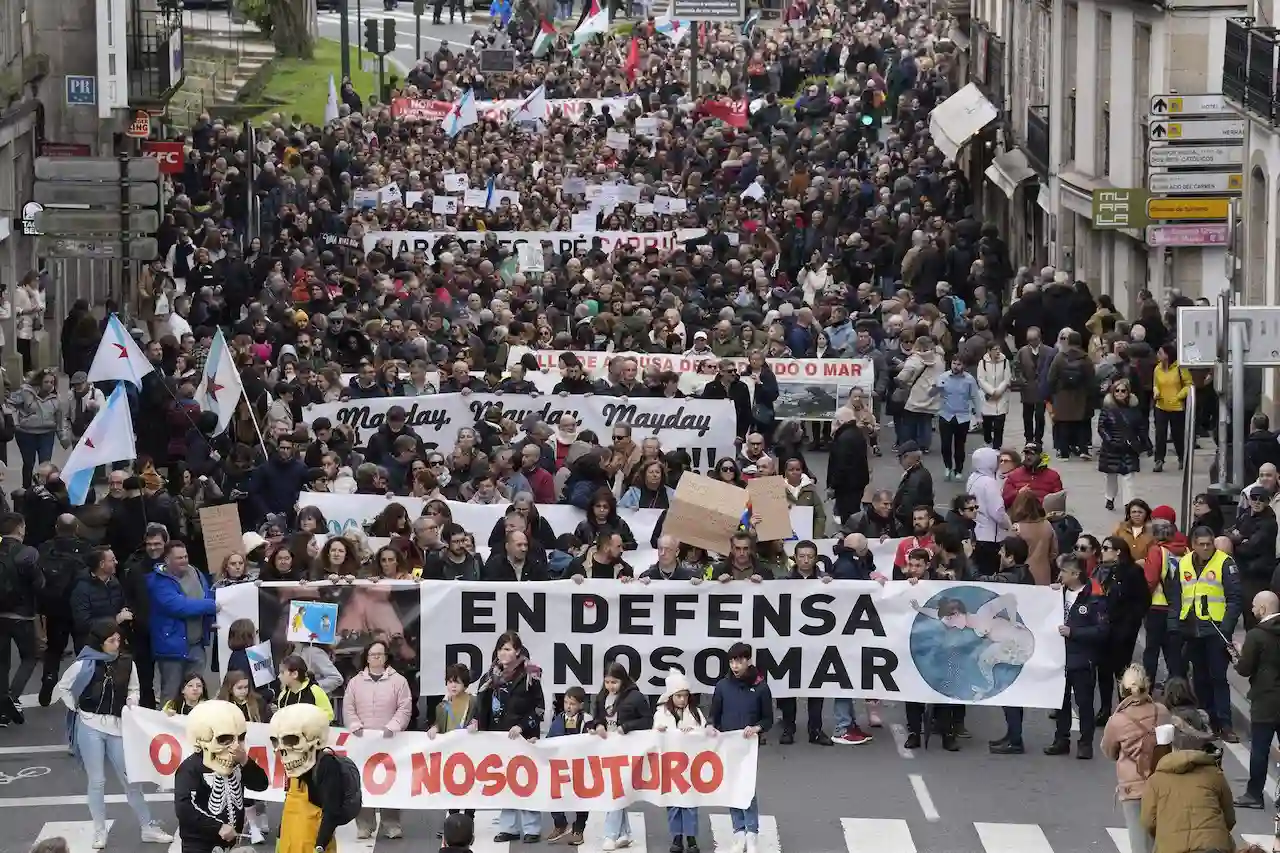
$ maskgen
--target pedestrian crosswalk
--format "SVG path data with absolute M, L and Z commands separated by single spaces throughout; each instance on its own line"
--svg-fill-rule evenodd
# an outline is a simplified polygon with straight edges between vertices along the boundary
M 905 819 L 839 818 L 837 827 L 818 826 L 834 823 L 826 819 L 801 821 L 781 830 L 776 816 L 760 815 L 757 853 L 1081 853 L 1133 853 L 1125 828 L 1090 829 L 1065 824 L 1048 832 L 1039 823 L 981 822 L 948 825 L 926 824 L 920 833 Z M 354 822 L 337 830 L 338 853 L 391 853 L 405 843 L 434 846 L 439 814 L 432 812 L 416 812 L 430 819 L 412 820 L 405 812 L 405 840 L 357 839 Z M 646 812 L 630 811 L 631 843 L 626 849 L 635 853 L 659 853 L 669 846 L 664 811 L 656 809 Z M 34 842 L 59 837 L 66 839 L 69 853 L 92 853 L 93 825 L 88 820 L 45 822 Z M 497 842 L 499 812 L 478 812 L 473 853 L 513 853 L 539 850 L 519 842 Z M 716 811 L 705 815 L 701 848 L 712 853 L 731 853 L 734 841 L 733 823 L 728 812 Z M 136 853 L 155 847 L 138 842 L 136 825 L 129 820 L 107 822 L 109 850 Z M 578 853 L 605 853 L 604 814 L 592 813 Z M 1242 834 L 1240 841 L 1270 850 L 1274 839 L 1266 834 Z M 176 837 L 167 853 L 181 853 L 181 841 Z M 274 841 L 270 840 L 257 848 L 266 853 Z

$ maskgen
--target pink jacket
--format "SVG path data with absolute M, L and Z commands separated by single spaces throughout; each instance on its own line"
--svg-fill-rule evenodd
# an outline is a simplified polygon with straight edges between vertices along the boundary
M 1153 752 L 1156 745 L 1155 727 L 1171 722 L 1171 715 L 1163 705 L 1146 695 L 1126 697 L 1108 720 L 1102 738 L 1101 749 L 1108 758 L 1115 760 L 1118 784 L 1116 790 L 1118 800 L 1141 800 L 1149 777 L 1154 769 Z
M 376 682 L 365 669 L 351 678 L 347 685 L 342 703 L 344 725 L 353 731 L 364 729 L 383 729 L 394 732 L 404 731 L 409 725 L 411 716 L 411 691 L 407 680 L 390 666 Z

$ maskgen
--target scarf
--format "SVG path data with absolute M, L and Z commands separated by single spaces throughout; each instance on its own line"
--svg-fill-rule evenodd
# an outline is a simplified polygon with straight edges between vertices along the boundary
M 786 490 L 792 501 L 798 501 L 800 492 L 807 486 L 814 482 L 808 475 L 802 474 L 801 482 L 793 487 L 784 477 L 784 485 Z
M 77 702 L 87 688 L 95 673 L 97 662 L 109 663 L 118 659 L 118 654 L 109 654 L 86 645 L 77 655 L 76 662 L 83 661 L 87 663 L 79 668 L 71 686 L 70 693 L 73 702 Z M 78 709 L 70 708 L 66 711 L 65 729 L 72 756 L 82 763 L 76 742 L 75 730 L 79 717 Z
M 526 655 L 517 655 L 515 659 L 507 666 L 503 667 L 499 661 L 494 662 L 491 672 L 492 680 L 495 686 L 506 686 L 513 682 L 518 675 L 522 666 L 527 660 Z

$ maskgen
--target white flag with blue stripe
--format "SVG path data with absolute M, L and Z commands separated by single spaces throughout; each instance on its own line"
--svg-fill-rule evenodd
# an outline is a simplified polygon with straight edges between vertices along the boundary
M 117 315 L 113 314 L 108 318 L 107 325 L 88 372 L 89 382 L 110 381 L 128 381 L 141 391 L 143 377 L 156 369 L 146 357 L 137 343 L 127 331 Z
M 465 128 L 478 122 L 478 114 L 472 90 L 468 89 L 463 94 L 448 115 L 445 125 L 445 131 L 448 138 L 453 138 Z
M 195 399 L 204 411 L 213 412 L 218 416 L 218 425 L 213 435 L 221 434 L 229 427 L 237 407 L 244 394 L 244 387 L 235 366 L 231 351 L 225 340 L 223 331 L 219 328 L 216 332 L 206 361 L 202 379 L 197 389 Z
M 62 477 L 67 486 L 71 504 L 77 506 L 84 504 L 91 488 L 94 472 L 98 467 L 122 461 L 136 460 L 136 446 L 134 429 L 124 385 L 118 382 L 104 407 L 94 418 L 71 452 L 62 470 Z

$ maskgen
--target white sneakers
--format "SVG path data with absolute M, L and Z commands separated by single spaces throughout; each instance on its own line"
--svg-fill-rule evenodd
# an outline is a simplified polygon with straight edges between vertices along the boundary
M 102 850 L 106 848 L 107 844 L 107 829 L 104 827 L 95 827 L 91 847 L 95 850 Z
M 731 849 L 731 853 L 757 853 L 757 848 L 758 833 L 734 832 L 734 840 Z
M 632 840 L 628 835 L 623 835 L 615 839 L 605 838 L 600 848 L 604 851 L 612 851 L 627 848 L 632 844 Z
M 630 847 L 632 843 L 632 839 L 626 835 L 621 835 L 616 841 L 617 848 L 621 849 Z
M 746 838 L 746 853 L 757 853 L 757 847 L 758 833 L 747 833 Z
M 141 841 L 145 843 L 170 844 L 174 839 L 174 836 L 166 832 L 161 824 L 157 821 L 152 821 L 141 829 Z M 105 845 L 105 832 L 104 834 L 104 847 Z
M 251 845 L 257 845 L 263 843 L 265 836 L 257 824 L 251 821 L 246 821 L 248 824 Z
M 605 838 L 600 846 L 603 851 L 613 851 L 617 849 L 616 840 Z

